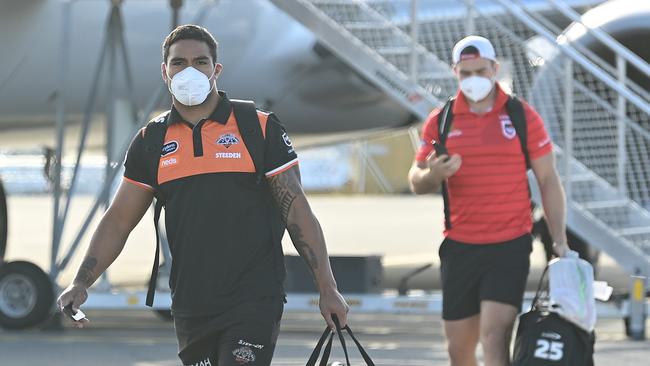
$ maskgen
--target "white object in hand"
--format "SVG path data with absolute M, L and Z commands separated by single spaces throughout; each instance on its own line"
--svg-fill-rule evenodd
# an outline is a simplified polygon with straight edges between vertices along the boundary
M 580 259 L 577 252 L 573 251 L 568 251 L 565 257 L 557 258 L 549 262 L 549 282 L 551 303 L 554 311 L 564 318 L 568 320 L 587 331 L 590 332 L 594 329 L 596 321 L 596 313 L 593 282 L 594 284 L 593 267 L 587 261 Z
M 609 286 L 607 282 L 605 281 L 594 281 L 593 284 L 594 291 L 594 295 L 595 299 L 602 301 L 608 301 L 611 296 L 613 291 L 613 287 Z
M 75 314 L 72 314 L 72 318 L 76 321 L 80 321 L 84 319 L 85 318 L 85 314 L 79 309 Z

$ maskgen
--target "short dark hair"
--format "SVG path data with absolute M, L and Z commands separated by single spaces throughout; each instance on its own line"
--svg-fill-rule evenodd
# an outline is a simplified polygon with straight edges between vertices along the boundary
M 480 53 L 478 49 L 474 46 L 470 46 L 472 45 L 465 47 L 460 53 L 460 55 L 467 55 L 471 54 L 476 55 L 480 55 Z
M 471 45 L 466 47 L 460 52 L 461 58 L 462 60 L 462 55 L 477 55 L 481 56 L 480 53 L 480 52 L 475 46 L 471 46 Z M 493 60 L 490 60 L 490 63 L 494 66 L 497 62 Z
M 165 39 L 162 45 L 163 61 L 166 64 L 169 54 L 169 49 L 171 45 L 180 40 L 189 39 L 204 42 L 208 45 L 213 63 L 217 63 L 217 52 L 218 44 L 208 30 L 200 26 L 190 24 L 186 25 L 182 25 L 175 28 Z

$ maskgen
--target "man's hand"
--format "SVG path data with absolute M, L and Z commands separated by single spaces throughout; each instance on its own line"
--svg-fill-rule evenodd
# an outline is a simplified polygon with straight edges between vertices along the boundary
M 557 256 L 561 257 L 565 257 L 566 255 L 570 250 L 570 249 L 567 243 L 553 243 L 553 250 Z
M 435 193 L 439 191 L 442 183 L 457 172 L 461 165 L 461 157 L 455 153 L 450 157 L 444 154 L 437 156 L 433 151 L 425 161 L 415 161 L 409 172 L 408 177 L 410 185 L 411 191 L 417 194 L 422 194 Z
M 461 165 L 462 161 L 461 157 L 457 154 L 454 154 L 450 157 L 444 154 L 439 156 L 432 154 L 427 157 L 427 165 L 432 174 L 432 176 L 438 179 L 443 181 L 454 175 L 459 169 Z
M 336 332 L 336 328 L 331 315 L 335 313 L 339 320 L 341 328 L 347 326 L 347 314 L 349 310 L 349 307 L 342 295 L 335 289 L 330 289 L 320 293 L 320 298 L 319 305 L 321 313 L 329 327 Z
M 63 308 L 68 305 L 72 305 L 73 312 L 77 312 L 82 304 L 86 301 L 88 296 L 86 287 L 82 285 L 72 284 L 67 288 L 63 291 L 57 300 L 57 305 L 60 311 L 63 312 Z M 83 319 L 74 323 L 78 328 L 82 328 L 84 324 L 88 322 L 88 319 Z

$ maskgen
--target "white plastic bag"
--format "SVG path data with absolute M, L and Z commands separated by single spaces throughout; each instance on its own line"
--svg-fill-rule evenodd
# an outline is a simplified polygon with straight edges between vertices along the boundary
M 565 257 L 553 259 L 549 264 L 549 287 L 551 306 L 554 312 L 585 330 L 590 332 L 594 329 L 596 321 L 596 312 L 593 283 L 594 281 L 592 266 L 586 261 L 579 258 L 578 253 L 574 251 L 569 251 Z

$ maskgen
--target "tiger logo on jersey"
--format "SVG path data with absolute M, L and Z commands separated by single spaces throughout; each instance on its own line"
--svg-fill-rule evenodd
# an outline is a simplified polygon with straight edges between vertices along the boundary
M 236 362 L 240 364 L 246 364 L 250 363 L 255 362 L 256 358 L 256 356 L 254 352 L 251 348 L 246 346 L 242 346 L 232 352 Z
M 503 135 L 507 138 L 509 139 L 513 139 L 516 135 L 516 131 L 513 124 L 508 115 L 501 115 L 499 117 L 501 125 Z

